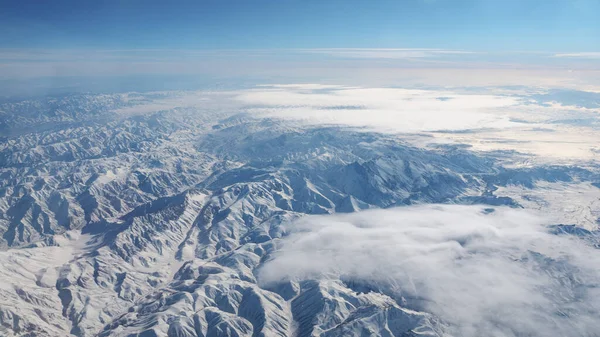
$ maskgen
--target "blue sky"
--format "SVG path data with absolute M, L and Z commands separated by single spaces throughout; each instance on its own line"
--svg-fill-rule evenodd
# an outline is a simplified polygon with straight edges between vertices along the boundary
M 0 4 L 0 48 L 103 49 L 272 49 L 295 48 L 436 48 L 485 51 L 524 51 L 576 52 L 597 51 L 600 47 L 600 0 L 363 0 L 244 0 L 158 1 L 151 0 L 55 1 L 3 0 Z
M 94 88 L 125 84 L 128 90 L 137 90 L 151 83 L 151 89 L 189 88 L 219 81 L 245 81 L 249 83 L 310 82 L 361 84 L 368 81 L 383 85 L 426 84 L 441 85 L 538 84 L 592 83 L 600 87 L 600 0 L 208 0 L 186 1 L 124 0 L 89 1 L 85 0 L 0 0 L 0 91 L 21 91 L 84 87 Z

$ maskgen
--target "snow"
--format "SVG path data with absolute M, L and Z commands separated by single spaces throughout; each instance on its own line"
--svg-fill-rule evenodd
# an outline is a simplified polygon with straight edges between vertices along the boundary
M 507 196 L 514 199 L 526 208 L 538 210 L 543 212 L 550 218 L 552 222 L 559 224 L 573 224 L 589 230 L 598 230 L 600 215 L 600 189 L 588 182 L 574 183 L 557 183 L 540 181 L 536 183 L 533 188 L 512 185 L 499 187 L 495 194 L 499 196 Z
M 523 99 L 544 90 L 491 89 L 487 90 L 373 88 L 341 85 L 285 84 L 225 92 L 177 92 L 66 96 L 52 101 L 63 110 L 54 114 L 45 98 L 2 106 L 14 131 L 0 147 L 2 158 L 0 173 L 0 336 L 24 335 L 60 336 L 197 335 L 333 336 L 402 335 L 448 336 L 454 325 L 469 314 L 455 306 L 459 318 L 416 303 L 404 289 L 380 287 L 369 280 L 398 273 L 398 249 L 406 246 L 384 240 L 398 240 L 397 229 L 368 242 L 369 234 L 350 239 L 335 226 L 326 226 L 333 236 L 301 257 L 275 270 L 281 282 L 263 283 L 261 269 L 273 264 L 306 217 L 329 223 L 344 213 L 352 219 L 362 219 L 357 230 L 368 232 L 374 221 L 387 228 L 392 219 L 373 216 L 372 210 L 423 204 L 462 204 L 484 223 L 510 206 L 516 214 L 542 213 L 544 225 L 577 225 L 556 238 L 537 233 L 566 246 L 573 241 L 583 246 L 570 251 L 592 253 L 598 237 L 600 174 L 592 149 L 597 146 L 595 123 L 573 125 L 567 120 L 590 117 L 590 110 L 561 111 L 566 105 L 538 105 Z M 540 250 L 535 257 L 545 278 L 573 281 L 558 287 L 547 308 L 585 288 L 593 298 L 594 275 L 573 270 L 555 255 Z M 327 257 L 310 255 L 337 243 L 353 252 L 342 257 L 353 262 L 390 250 L 394 261 L 379 269 L 375 260 L 356 264 L 346 277 L 336 277 L 335 270 L 326 277 L 293 278 L 306 267 L 327 264 Z M 440 205 L 441 212 L 434 220 L 422 215 L 423 226 L 460 225 L 453 212 Z M 582 336 L 597 324 L 588 320 L 573 328 L 572 336 Z M 441 266 L 419 280 L 443 278 Z M 459 287 L 452 292 L 460 300 L 470 292 Z M 537 292 L 515 289 L 526 301 Z M 487 269 L 473 267 L 470 280 Z M 586 301 L 574 301 L 573 310 L 584 308 Z M 534 336 L 546 330 L 532 322 Z M 309 124 L 300 114 L 309 112 Z M 517 229 L 525 224 L 513 219 Z M 456 242 L 443 245 L 459 248 Z M 305 257 L 313 258 L 298 267 Z

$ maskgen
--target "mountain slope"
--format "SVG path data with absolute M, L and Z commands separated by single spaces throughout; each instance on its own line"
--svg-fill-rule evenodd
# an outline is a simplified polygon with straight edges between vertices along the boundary
M 0 232 L 1 236 L 0 333 L 9 336 L 223 336 L 364 336 L 444 336 L 448 323 L 377 288 L 366 291 L 351 280 L 332 279 L 294 280 L 268 286 L 260 282 L 256 273 L 281 247 L 281 243 L 296 220 L 303 217 L 425 203 L 481 203 L 493 206 L 523 207 L 512 194 L 495 195 L 510 188 L 531 189 L 544 182 L 574 183 L 600 181 L 596 172 L 567 166 L 513 171 L 501 167 L 493 158 L 458 148 L 419 149 L 389 136 L 334 127 L 308 128 L 291 123 L 217 110 L 174 109 L 142 114 L 122 115 L 115 110 L 136 105 L 122 95 L 69 97 L 51 104 L 31 102 L 2 107 L 12 130 L 0 147 Z

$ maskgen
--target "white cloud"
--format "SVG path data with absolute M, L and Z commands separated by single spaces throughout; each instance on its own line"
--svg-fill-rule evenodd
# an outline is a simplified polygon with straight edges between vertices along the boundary
M 23 79 L 75 77 L 161 75 L 183 77 L 198 75 L 199 79 L 207 77 L 230 81 L 249 77 L 263 83 L 274 80 L 293 83 L 306 81 L 317 82 L 327 81 L 352 85 L 388 86 L 408 85 L 477 86 L 503 85 L 566 86 L 599 85 L 598 65 L 573 58 L 552 58 L 553 53 L 503 53 L 417 48 L 356 48 L 220 50 L 134 49 L 126 50 L 62 49 L 0 49 L 0 76 L 10 80 Z
M 292 233 L 283 240 L 282 249 L 259 271 L 259 279 L 264 285 L 286 280 L 337 278 L 364 283 L 399 298 L 406 298 L 410 305 L 437 315 L 449 324 L 452 335 L 462 336 L 593 336 L 600 328 L 600 292 L 598 287 L 600 258 L 598 251 L 573 238 L 548 234 L 542 224 L 544 219 L 521 210 L 499 209 L 487 215 L 480 206 L 445 206 L 427 205 L 385 210 L 368 211 L 347 215 L 305 217 L 287 228 Z
M 336 89 L 351 88 L 346 86 L 340 85 L 323 84 L 311 83 L 302 83 L 300 84 L 277 84 L 257 85 L 257 87 L 285 89 L 309 90 L 332 89 Z
M 336 57 L 351 58 L 378 59 L 406 59 L 421 58 L 444 57 L 455 55 L 475 54 L 475 52 L 468 51 L 435 49 L 417 48 L 333 48 L 325 48 L 323 49 L 313 49 L 301 50 L 304 52 L 309 53 L 322 54 Z
M 256 115 L 304 121 L 312 125 L 330 124 L 372 129 L 383 132 L 410 132 L 444 130 L 458 130 L 482 128 L 503 128 L 518 125 L 510 121 L 507 115 L 498 113 L 498 109 L 512 106 L 519 101 L 513 97 L 490 95 L 462 94 L 446 91 L 387 88 L 339 88 L 333 87 L 326 91 L 310 91 L 311 87 L 283 87 L 279 86 L 274 89 L 263 88 L 244 92 L 237 97 L 238 100 L 257 107 L 248 110 Z
M 516 151 L 528 157 L 517 156 L 503 159 L 505 165 L 556 164 L 576 164 L 597 162 L 599 156 L 593 151 L 597 146 L 600 136 L 596 129 L 599 110 L 545 102 L 537 97 L 546 93 L 551 97 L 552 92 L 541 88 L 481 88 L 455 87 L 443 89 L 420 90 L 411 88 L 308 84 L 262 86 L 234 93 L 234 98 L 243 105 L 243 110 L 258 118 L 277 118 L 301 123 L 310 127 L 321 126 L 342 126 L 361 130 L 395 134 L 411 144 L 419 147 L 442 143 L 469 144 L 474 151 Z M 587 120 L 588 124 L 575 124 L 568 121 Z M 577 99 L 580 92 L 574 92 L 571 100 Z M 557 95 L 557 101 L 569 96 Z
M 565 58 L 580 58 L 595 59 L 600 58 L 600 52 L 581 52 L 579 53 L 567 53 L 555 54 L 554 57 Z

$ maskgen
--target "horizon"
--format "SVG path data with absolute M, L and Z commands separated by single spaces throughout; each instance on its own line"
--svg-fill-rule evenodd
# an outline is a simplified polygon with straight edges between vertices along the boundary
M 274 68 L 284 75 L 293 68 L 336 68 L 346 64 L 348 68 L 463 68 L 467 69 L 524 68 L 576 71 L 600 71 L 600 21 L 595 13 L 600 13 L 600 2 L 595 0 L 559 1 L 433 0 L 379 1 L 367 2 L 358 0 L 302 1 L 177 1 L 173 2 L 126 0 L 106 1 L 95 3 L 62 0 L 49 3 L 33 1 L 6 1 L 0 5 L 0 77 L 10 81 L 34 78 L 150 74 L 179 76 L 189 74 L 220 77 L 249 76 Z

